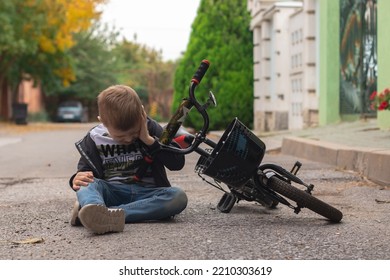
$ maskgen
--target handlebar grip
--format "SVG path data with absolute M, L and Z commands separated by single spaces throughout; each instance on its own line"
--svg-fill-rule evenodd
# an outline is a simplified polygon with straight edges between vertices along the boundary
M 202 60 L 202 61 L 199 67 L 196 72 L 193 76 L 191 82 L 198 84 L 200 83 L 202 79 L 209 67 L 210 63 L 208 60 Z

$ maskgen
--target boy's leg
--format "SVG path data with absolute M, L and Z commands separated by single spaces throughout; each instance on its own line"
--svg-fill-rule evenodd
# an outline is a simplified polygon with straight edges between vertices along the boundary
M 106 200 L 110 198 L 110 187 L 108 183 L 103 180 L 96 179 L 86 187 L 81 187 L 76 193 L 81 208 L 78 215 L 81 222 L 86 228 L 98 234 L 102 234 L 108 232 L 118 232 L 123 231 L 125 222 L 125 212 L 121 209 L 110 209 L 106 207 Z
M 148 220 L 158 220 L 165 219 L 180 213 L 187 207 L 187 197 L 184 191 L 176 187 L 147 187 L 136 185 L 130 185 L 133 195 L 133 202 L 117 206 L 125 211 L 126 221 L 127 223 L 138 222 Z
M 83 186 L 76 192 L 77 198 L 79 202 L 81 208 L 86 205 L 91 204 L 105 205 L 104 197 L 106 196 L 107 188 L 108 190 L 109 186 L 104 180 L 96 179 L 95 177 L 94 181 L 87 186 Z
M 88 204 L 81 208 L 79 214 L 79 218 L 83 226 L 97 234 L 103 234 L 109 232 L 120 232 L 124 230 L 125 220 L 125 212 L 121 209 L 110 209 L 103 205 L 95 204 Z

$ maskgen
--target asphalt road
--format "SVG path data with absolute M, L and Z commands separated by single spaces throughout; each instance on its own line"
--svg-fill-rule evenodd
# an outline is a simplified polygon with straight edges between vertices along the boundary
M 70 125 L 65 129 L 6 135 L 0 136 L 18 139 L 0 147 L 0 259 L 5 260 L 20 259 L 68 260 L 72 259 L 157 260 L 228 260 L 232 259 L 299 260 L 316 259 L 331 260 L 369 260 L 390 259 L 390 188 L 377 185 L 362 178 L 359 174 L 337 170 L 331 166 L 304 160 L 300 175 L 305 181 L 315 184 L 314 195 L 341 210 L 345 216 L 340 224 L 332 224 L 320 216 L 306 209 L 297 215 L 283 205 L 272 211 L 254 203 L 241 202 L 228 214 L 221 213 L 215 208 L 222 193 L 206 183 L 192 171 L 197 160 L 196 154 L 188 156 L 185 168 L 181 172 L 169 173 L 173 185 L 181 186 L 187 193 L 189 200 L 188 208 L 172 221 L 127 224 L 123 233 L 95 235 L 83 228 L 70 226 L 69 219 L 75 195 L 68 185 L 68 178 L 74 172 L 78 157 L 73 143 L 84 135 L 90 125 L 81 125 Z M 296 159 L 277 153 L 265 155 L 264 162 L 278 163 L 289 169 Z

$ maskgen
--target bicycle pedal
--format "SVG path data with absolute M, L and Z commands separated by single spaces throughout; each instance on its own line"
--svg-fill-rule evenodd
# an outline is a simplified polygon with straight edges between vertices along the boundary
M 236 196 L 230 193 L 224 193 L 217 206 L 217 209 L 223 213 L 229 213 L 234 205 L 237 201 L 237 200 Z

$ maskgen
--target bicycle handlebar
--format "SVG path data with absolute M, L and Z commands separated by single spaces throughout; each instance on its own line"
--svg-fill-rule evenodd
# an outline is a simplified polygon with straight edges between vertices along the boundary
M 200 105 L 195 96 L 195 88 L 198 86 L 208 69 L 210 64 L 208 60 L 203 60 L 191 80 L 189 88 L 189 99 L 185 98 L 164 129 L 159 139 L 161 150 L 164 150 L 176 153 L 187 154 L 192 152 L 197 149 L 200 144 L 206 140 L 206 135 L 209 125 L 209 119 L 205 106 Z M 202 130 L 199 131 L 196 135 L 193 142 L 186 148 L 177 148 L 169 145 L 184 121 L 185 117 L 194 105 L 197 110 L 202 116 L 204 121 Z M 134 178 L 139 181 L 142 178 L 150 163 L 147 156 L 144 156 L 144 160 L 137 171 Z
M 160 140 L 161 148 L 165 150 L 171 151 L 176 153 L 187 154 L 193 152 L 205 139 L 206 134 L 208 130 L 209 124 L 209 120 L 207 112 L 205 107 L 200 104 L 197 100 L 195 96 L 195 89 L 200 83 L 205 74 L 210 66 L 210 62 L 207 60 L 203 60 L 193 76 L 189 88 L 189 99 L 184 99 L 177 110 L 175 114 L 174 114 L 165 128 L 159 140 Z M 170 146 L 169 145 L 172 140 L 179 129 L 188 113 L 193 107 L 195 107 L 198 112 L 202 115 L 204 121 L 202 129 L 197 133 L 193 142 L 193 143 L 186 148 L 178 148 Z
M 197 84 L 199 84 L 207 71 L 209 67 L 210 63 L 208 60 L 202 60 L 202 61 L 196 72 L 193 76 L 191 81 Z

